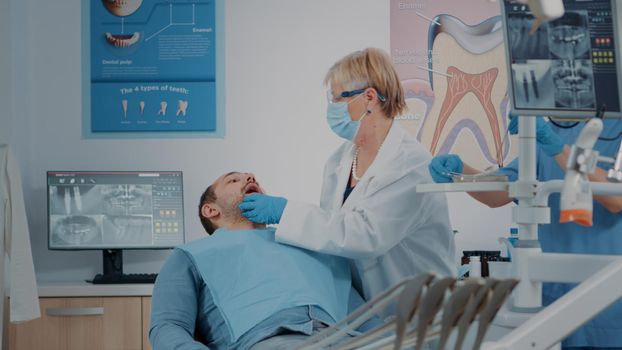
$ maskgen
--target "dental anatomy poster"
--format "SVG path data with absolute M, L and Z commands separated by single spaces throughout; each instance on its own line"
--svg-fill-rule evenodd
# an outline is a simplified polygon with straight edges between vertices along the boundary
M 151 132 L 211 132 L 216 130 L 217 101 L 215 32 L 221 28 L 216 28 L 215 0 L 91 0 L 88 26 L 90 30 L 90 95 L 91 133 Z
M 510 136 L 507 131 L 508 97 L 507 93 L 508 75 L 506 67 L 500 1 L 480 0 L 391 0 L 390 18 L 391 56 L 401 78 L 409 111 L 400 118 L 400 123 L 434 154 L 458 153 L 466 163 L 483 170 L 491 166 L 504 166 L 516 157 L 516 136 Z

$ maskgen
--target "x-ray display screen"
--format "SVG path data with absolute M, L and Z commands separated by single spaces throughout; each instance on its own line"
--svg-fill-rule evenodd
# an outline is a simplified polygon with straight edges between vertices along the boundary
M 184 243 L 183 202 L 182 172 L 65 172 L 49 171 L 47 175 L 48 205 L 48 228 L 49 248 L 54 249 L 79 249 L 168 248 Z
M 563 17 L 553 21 L 542 23 L 536 31 L 532 33 L 532 28 L 535 20 L 527 6 L 515 3 L 505 2 L 505 20 L 507 32 L 507 47 L 509 55 L 514 108 L 518 110 L 523 109 L 574 111 L 595 111 L 604 108 L 611 112 L 620 112 L 620 103 L 617 70 L 618 59 L 614 39 L 615 28 L 614 21 L 615 15 L 611 0 L 597 0 L 589 1 L 570 0 L 564 1 L 565 13 Z

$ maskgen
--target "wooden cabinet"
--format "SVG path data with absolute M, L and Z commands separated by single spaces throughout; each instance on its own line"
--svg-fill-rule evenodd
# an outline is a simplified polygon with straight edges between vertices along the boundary
M 148 337 L 150 321 L 151 311 L 151 297 L 142 297 L 142 326 L 143 342 L 142 340 L 143 346 L 142 350 L 152 350 Z
M 9 325 L 9 350 L 31 350 L 36 349 L 57 350 L 151 350 L 148 335 L 151 300 L 151 286 L 147 294 L 143 291 L 124 293 L 122 288 L 106 287 L 99 289 L 91 286 L 64 290 L 58 288 L 52 293 L 40 287 L 40 296 L 41 318 L 33 321 Z

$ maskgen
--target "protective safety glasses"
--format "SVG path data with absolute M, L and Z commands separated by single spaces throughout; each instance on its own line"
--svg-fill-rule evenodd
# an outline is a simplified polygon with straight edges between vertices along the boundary
M 363 93 L 366 89 L 367 88 L 361 88 L 363 89 L 359 89 L 348 91 L 344 91 L 338 96 L 335 97 L 332 90 L 329 89 L 327 92 L 327 98 L 329 103 L 336 103 L 344 101 L 344 99 L 350 97 L 358 95 Z
M 339 94 L 340 95 L 335 97 L 335 96 L 332 90 L 329 89 L 327 92 L 327 98 L 329 103 L 336 103 L 344 101 L 345 98 L 353 97 L 354 96 L 359 95 L 365 92 L 365 90 L 369 88 L 367 87 L 363 88 L 349 91 L 344 91 Z M 379 93 L 377 93 L 378 98 L 383 102 L 386 100 L 384 96 Z

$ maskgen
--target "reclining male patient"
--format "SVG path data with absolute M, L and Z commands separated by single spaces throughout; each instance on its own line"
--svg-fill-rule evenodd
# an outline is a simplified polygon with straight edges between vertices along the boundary
M 246 349 L 263 340 L 288 332 L 309 335 L 318 327 L 332 324 L 346 316 L 350 294 L 352 290 L 349 266 L 344 259 L 312 252 L 276 243 L 274 239 L 274 229 L 252 223 L 242 216 L 238 206 L 246 194 L 262 191 L 252 174 L 233 172 L 219 177 L 201 196 L 199 211 L 201 222 L 210 236 L 176 248 L 162 267 L 153 291 L 151 324 L 149 337 L 154 350 L 177 349 L 219 349 Z

